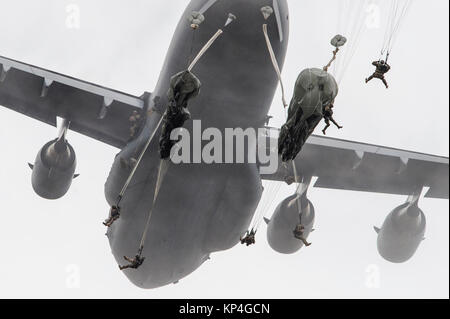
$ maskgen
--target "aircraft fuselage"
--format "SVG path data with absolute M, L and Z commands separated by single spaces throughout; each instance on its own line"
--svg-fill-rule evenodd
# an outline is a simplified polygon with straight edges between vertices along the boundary
M 279 65 L 283 65 L 289 36 L 287 0 L 192 0 L 186 9 L 175 32 L 157 85 L 150 98 L 148 114 L 145 125 L 138 138 L 131 142 L 117 155 L 105 187 L 107 202 L 112 205 L 116 203 L 118 195 L 131 169 L 123 164 L 132 157 L 136 158 L 158 123 L 168 101 L 166 95 L 171 77 L 186 68 L 195 55 L 218 29 L 222 28 L 224 32 L 192 70 L 202 83 L 200 95 L 190 102 L 189 107 L 193 120 L 201 120 L 203 128 L 214 127 L 223 132 L 226 128 L 258 128 L 262 126 L 270 108 L 278 82 L 266 46 L 262 29 L 264 23 L 268 24 L 269 34 Z M 198 268 L 214 252 L 229 249 L 236 245 L 249 226 L 262 194 L 261 178 L 256 164 L 176 164 L 170 163 L 154 207 L 149 230 L 143 252 L 146 260 L 138 270 L 125 270 L 126 276 L 136 285 L 143 288 L 155 288 L 176 282 Z M 123 255 L 134 256 L 139 246 L 149 212 L 152 207 L 159 164 L 158 138 L 154 138 L 121 203 L 121 217 L 108 231 L 108 236 L 113 253 L 118 263 L 124 264 Z M 196 31 L 191 28 L 188 19 L 192 11 L 202 11 L 206 19 Z M 259 9 L 266 5 L 274 6 L 275 12 L 266 22 Z M 238 19 L 224 29 L 224 25 L 230 12 Z M 192 121 L 187 121 L 185 127 L 188 131 L 192 131 Z

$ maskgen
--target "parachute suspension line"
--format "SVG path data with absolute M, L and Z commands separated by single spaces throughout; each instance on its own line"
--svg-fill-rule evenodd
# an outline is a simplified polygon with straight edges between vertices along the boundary
M 267 212 L 272 206 L 277 198 L 279 193 L 281 189 L 282 183 L 278 182 L 279 183 L 276 183 L 272 196 L 269 199 L 269 201 L 263 215 L 264 217 Z M 264 218 L 260 218 L 257 223 L 256 228 L 257 230 L 261 226 L 263 219 Z
M 192 70 L 200 59 L 212 45 L 217 39 L 218 37 L 222 35 L 223 31 L 222 29 L 219 29 L 213 36 L 205 45 L 197 55 L 189 66 L 188 69 L 188 71 L 192 71 Z
M 274 184 L 269 184 L 263 194 L 264 199 L 260 203 L 258 207 L 252 222 L 251 227 L 252 230 L 258 230 L 267 212 L 270 208 L 275 200 L 281 188 L 281 183 L 276 183 Z M 269 53 L 272 64 L 277 75 L 280 85 L 282 96 L 282 100 L 286 121 L 288 116 L 287 113 L 287 109 L 288 105 L 286 101 L 286 97 L 284 85 L 282 80 L 281 71 L 269 37 L 268 32 L 268 26 L 265 22 L 263 25 L 263 31 L 266 43 L 267 48 Z M 272 8 L 268 7 L 263 7 L 262 12 L 266 21 L 269 18 L 273 12 Z
M 161 118 L 146 143 L 140 154 L 138 159 L 133 168 L 120 193 L 118 199 L 117 206 L 119 207 L 121 201 L 122 201 L 123 197 L 131 182 L 142 160 L 156 133 L 163 120 L 164 116 L 161 116 Z
M 195 38 L 196 30 L 194 29 L 193 28 L 192 33 L 191 46 L 189 55 L 188 60 L 188 67 L 191 64 L 192 60 L 191 61 L 194 48 Z
M 338 1 L 339 5 L 338 25 L 337 32 L 337 33 L 341 34 L 346 37 L 349 37 L 350 29 L 350 22 L 348 21 L 353 21 L 351 18 L 351 14 L 348 12 L 351 12 L 350 7 L 350 1 L 348 0 L 340 0 L 342 1 Z M 334 65 L 334 74 L 335 74 L 340 71 L 342 63 L 343 57 L 342 55 Z
M 365 0 L 359 2 L 359 6 L 355 8 L 356 12 L 356 18 L 354 22 L 354 34 L 347 48 L 343 58 L 342 70 L 338 76 L 338 83 L 341 83 L 351 62 L 353 59 L 360 45 L 361 39 L 365 29 L 365 20 L 364 9 L 367 5 L 369 1 Z
M 336 30 L 340 31 L 342 28 L 343 12 L 345 12 L 343 6 L 344 6 L 342 1 L 338 1 L 338 19 L 337 26 Z M 337 68 L 337 63 L 334 63 L 333 68 L 333 74 L 336 74 Z
M 267 194 L 265 203 L 262 205 L 260 210 L 258 214 L 255 214 L 255 218 L 252 224 L 253 226 L 250 228 L 257 231 L 260 227 L 264 218 L 264 217 L 273 204 L 281 188 L 281 182 L 277 182 L 272 185 L 271 189 Z
M 144 230 L 143 234 L 141 238 L 140 245 L 138 251 L 139 256 L 142 256 L 142 254 L 147 236 L 153 212 L 161 187 L 163 181 L 167 173 L 170 162 L 170 160 L 161 160 L 159 166 L 157 179 L 155 187 L 155 191 L 154 193 L 152 206 L 149 212 Z
M 274 52 L 271 43 L 268 33 L 267 24 L 263 24 L 263 32 L 265 37 L 266 43 L 270 56 L 272 63 L 279 80 L 282 93 L 282 102 L 285 109 L 288 107 L 285 96 L 285 91 L 281 75 L 281 72 Z
M 141 238 L 140 245 L 138 251 L 139 256 L 142 256 L 143 251 L 145 242 L 147 237 L 152 215 L 161 187 L 163 181 L 165 177 L 168 170 L 171 158 L 167 160 L 161 159 L 158 171 L 158 175 L 155 187 L 152 206 L 149 212 L 143 234 Z M 219 36 L 223 34 L 223 30 L 219 29 L 212 37 L 203 47 L 189 66 L 188 70 L 190 73 L 197 63 L 219 37 Z M 237 18 L 233 15 L 229 13 L 228 19 L 225 25 L 226 26 L 232 22 Z M 158 128 L 162 122 L 164 115 L 158 124 Z M 173 154 L 177 154 L 176 150 Z
M 345 1 L 347 9 L 345 9 L 342 15 L 344 21 L 348 21 L 345 27 L 339 26 L 343 29 L 338 29 L 338 33 L 345 29 L 343 35 L 349 38 L 349 43 L 344 50 L 344 54 L 340 57 L 338 63 L 335 64 L 334 73 L 339 83 L 342 81 L 355 54 L 360 44 L 363 32 L 365 30 L 364 25 L 365 18 L 364 9 L 369 2 L 368 0 L 360 1 L 356 1 L 357 3 L 350 9 L 350 2 L 356 2 L 351 0 Z
M 299 224 L 302 225 L 302 218 L 301 205 L 301 196 L 299 195 L 297 195 L 297 201 L 296 199 L 298 211 L 299 217 Z M 300 184 L 298 180 L 297 170 L 296 168 L 295 161 L 291 161 L 293 162 L 293 168 L 295 177 L 295 181 L 297 185 L 301 185 Z
M 386 28 L 381 50 L 380 55 L 380 60 L 383 58 L 386 53 L 387 49 L 386 45 L 388 41 L 389 35 L 389 31 L 392 30 L 393 12 L 394 14 L 396 2 L 397 1 L 393 0 L 391 2 L 388 19 L 388 24 Z
M 303 214 L 301 204 L 301 200 L 302 196 L 304 196 L 309 188 L 312 180 L 312 176 L 310 175 L 303 178 L 302 183 L 299 183 L 299 185 L 296 191 L 297 195 L 297 204 L 299 215 L 299 222 L 301 226 L 302 224 L 302 218 Z
M 164 118 L 163 114 L 155 129 L 148 140 L 137 161 L 132 171 L 124 185 L 119 195 L 118 200 L 118 207 L 131 181 L 134 176 L 139 165 L 143 157 L 155 135 Z M 201 50 L 193 61 L 188 68 L 189 71 L 193 71 L 192 70 L 200 59 L 212 45 L 215 41 L 223 32 L 220 28 Z
M 262 220 L 269 208 L 270 204 L 270 200 L 271 196 L 275 193 L 276 184 L 271 183 L 265 187 L 262 198 L 258 206 L 255 214 L 251 224 L 251 229 L 257 229 L 259 224 L 260 224 L 260 220 Z
M 412 4 L 413 0 L 393 0 L 392 3 L 385 35 L 383 42 L 383 46 L 381 52 L 381 56 L 380 61 L 386 54 L 386 61 L 387 61 L 397 39 L 399 31 L 406 16 Z
M 143 251 L 149 228 L 151 219 L 156 202 L 163 182 L 167 172 L 170 164 L 171 158 L 167 160 L 161 160 L 158 170 L 158 174 L 155 186 L 155 193 L 154 191 L 152 206 L 149 212 L 144 230 L 143 234 L 141 238 L 140 245 L 138 251 L 139 256 L 141 256 Z M 180 146 L 176 145 L 174 146 L 178 149 L 172 154 L 176 154 Z
M 388 35 L 386 44 L 385 45 L 386 52 L 389 52 L 389 48 L 391 40 L 392 40 L 392 36 L 394 32 L 396 22 L 398 15 L 400 3 L 399 0 L 394 0 L 392 10 L 391 20 L 392 19 L 389 23 Z
M 392 34 L 389 41 L 387 54 L 389 54 L 392 50 L 395 44 L 398 34 L 403 22 L 406 15 L 412 3 L 412 0 L 407 0 L 402 9 L 399 17 L 397 22 L 396 23 Z
M 333 56 L 329 62 L 323 69 L 324 71 L 328 72 L 328 70 L 331 66 L 333 62 L 337 59 L 337 55 L 340 49 L 338 48 L 340 47 L 336 47 L 335 51 L 333 51 Z

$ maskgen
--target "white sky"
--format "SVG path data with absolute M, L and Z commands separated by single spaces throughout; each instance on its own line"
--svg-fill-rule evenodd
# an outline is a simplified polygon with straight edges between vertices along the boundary
M 255 247 L 249 248 L 237 246 L 231 250 L 213 255 L 212 260 L 176 285 L 149 291 L 137 289 L 120 273 L 110 251 L 102 221 L 109 211 L 102 190 L 117 149 L 72 132 L 69 140 L 77 151 L 79 179 L 75 180 L 67 196 L 57 201 L 45 201 L 33 193 L 27 161 L 33 162 L 37 152 L 42 145 L 55 137 L 57 130 L 0 107 L 0 196 L 2 203 L 0 230 L 0 297 L 203 298 L 313 298 L 317 297 L 396 298 L 449 298 L 449 200 L 423 200 L 420 205 L 427 217 L 428 226 L 425 240 L 412 260 L 396 266 L 385 261 L 378 255 L 373 225 L 380 226 L 391 209 L 406 201 L 403 196 L 311 189 L 309 195 L 316 208 L 316 232 L 311 235 L 312 246 L 295 255 L 283 256 L 272 251 L 265 240 L 265 226 Z M 161 0 L 134 0 L 128 1 L 0 0 L 0 55 L 29 63 L 136 95 L 152 90 L 157 80 L 173 31 L 188 0 Z M 384 32 L 381 28 L 367 30 L 343 82 L 336 107 L 336 119 L 345 126 L 344 130 L 329 129 L 330 136 L 440 155 L 448 156 L 448 136 L 449 2 L 445 0 L 416 0 L 405 22 L 390 61 L 393 68 L 388 77 L 391 87 L 386 91 L 378 81 L 366 86 L 363 81 L 373 70 L 370 63 L 377 58 Z M 330 39 L 337 31 L 337 4 L 331 0 L 289 0 L 291 29 L 289 49 L 283 76 L 290 97 L 296 77 L 304 67 L 322 67 L 331 55 Z M 72 3 L 80 8 L 80 29 L 66 28 L 66 6 Z M 271 112 L 275 117 L 273 125 L 280 126 L 284 118 L 278 93 Z M 283 185 L 274 206 L 292 193 L 294 189 Z M 370 288 L 365 284 L 378 273 L 380 281 L 379 288 Z M 70 284 L 78 272 L 80 281 L 78 288 Z M 381 14 L 381 23 L 385 22 L 386 14 Z

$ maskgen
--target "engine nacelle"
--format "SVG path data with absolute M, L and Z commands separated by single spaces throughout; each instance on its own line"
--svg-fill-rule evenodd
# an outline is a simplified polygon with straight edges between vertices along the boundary
M 32 169 L 32 186 L 37 195 L 50 200 L 62 198 L 66 194 L 70 187 L 75 176 L 76 162 L 76 157 L 74 149 L 67 141 L 60 139 L 56 139 L 44 145 L 37 155 L 34 165 L 29 164 Z
M 424 214 L 417 204 L 406 203 L 393 210 L 387 217 L 381 229 L 375 228 L 378 234 L 377 244 L 380 255 L 388 261 L 395 263 L 402 263 L 407 261 L 414 255 L 422 241 L 423 241 L 426 227 L 426 218 Z
M 272 219 L 268 223 L 267 236 L 268 242 L 272 249 L 283 254 L 292 254 L 297 252 L 304 246 L 303 242 L 295 237 L 294 234 L 295 227 L 300 223 L 300 217 L 299 212 L 301 212 L 301 224 L 305 227 L 304 234 L 305 240 L 313 230 L 313 228 L 315 217 L 315 210 L 313 205 L 306 197 L 296 194 L 289 197 L 279 204 L 274 213 Z M 299 206 L 302 208 L 299 210 Z

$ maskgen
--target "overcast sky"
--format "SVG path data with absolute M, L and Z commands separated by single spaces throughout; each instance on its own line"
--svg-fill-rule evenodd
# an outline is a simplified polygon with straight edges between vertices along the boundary
M 33 193 L 27 162 L 33 162 L 38 150 L 57 134 L 54 128 L 0 107 L 0 197 L 2 204 L 0 227 L 0 297 L 205 298 L 211 297 L 282 298 L 348 297 L 365 298 L 449 298 L 449 200 L 424 199 L 419 203 L 427 217 L 426 239 L 410 262 L 398 265 L 386 262 L 378 255 L 373 225 L 380 226 L 390 211 L 405 201 L 403 196 L 312 189 L 308 194 L 316 209 L 316 232 L 311 235 L 312 246 L 295 255 L 285 256 L 273 252 L 266 242 L 264 225 L 256 246 L 249 248 L 238 246 L 229 251 L 214 254 L 211 260 L 178 284 L 148 291 L 134 287 L 118 269 L 110 250 L 102 222 L 108 211 L 103 188 L 117 149 L 72 132 L 68 136 L 77 153 L 79 179 L 75 180 L 67 196 L 57 201 L 45 201 Z M 152 90 L 156 83 L 172 34 L 189 0 L 156 0 L 77 0 L 0 0 L 0 55 L 32 64 L 136 95 Z M 393 68 L 387 77 L 391 87 L 386 91 L 378 81 L 365 85 L 364 80 L 373 70 L 370 62 L 377 59 L 383 37 L 388 2 L 376 1 L 381 4 L 381 28 L 365 29 L 359 48 L 344 78 L 336 105 L 336 119 L 346 127 L 340 131 L 330 127 L 329 136 L 439 155 L 448 156 L 449 77 L 448 0 L 416 0 L 404 22 L 390 61 Z M 332 55 L 329 41 L 338 31 L 338 6 L 336 0 L 290 0 L 290 42 L 283 78 L 290 97 L 297 74 L 306 67 L 322 67 Z M 270 113 L 276 117 L 271 124 L 279 127 L 284 120 L 279 92 Z M 69 28 L 67 10 L 74 13 L 74 7 L 80 10 L 79 28 Z M 274 201 L 274 207 L 295 190 L 283 184 Z M 378 276 L 380 285 L 367 284 Z

